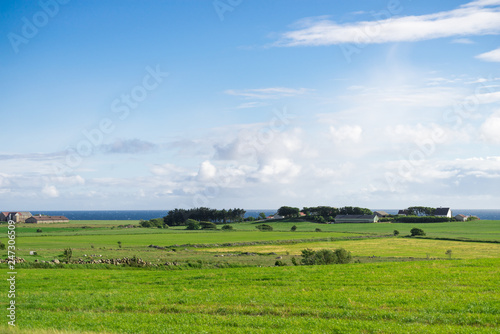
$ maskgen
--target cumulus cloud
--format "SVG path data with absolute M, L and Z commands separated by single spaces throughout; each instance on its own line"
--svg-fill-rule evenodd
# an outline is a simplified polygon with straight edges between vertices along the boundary
M 481 54 L 476 56 L 476 58 L 484 61 L 493 62 L 500 62 L 500 48 L 497 48 L 497 49 L 484 53 Z
M 500 113 L 495 113 L 486 119 L 486 121 L 482 124 L 481 129 L 481 134 L 483 139 L 488 142 L 496 144 L 500 144 Z
M 207 160 L 208 161 L 203 161 L 200 166 L 197 176 L 198 180 L 203 181 L 209 181 L 213 179 L 216 175 L 217 171 L 217 169 L 211 162 Z
M 376 16 L 370 21 L 341 24 L 324 18 L 310 19 L 305 22 L 302 29 L 286 32 L 281 37 L 274 45 L 279 46 L 310 46 L 331 45 L 347 43 L 363 44 L 414 41 L 427 40 L 446 37 L 500 34 L 500 1 L 491 1 L 474 1 L 455 9 L 426 15 L 393 17 L 378 20 Z
M 59 197 L 59 192 L 57 188 L 55 186 L 51 185 L 46 185 L 42 190 L 42 194 L 50 198 L 55 198 Z

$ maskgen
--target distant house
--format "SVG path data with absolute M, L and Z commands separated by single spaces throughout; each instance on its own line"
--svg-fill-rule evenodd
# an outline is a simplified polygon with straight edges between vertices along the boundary
M 26 218 L 26 223 L 32 223 L 36 224 L 43 223 L 54 223 L 69 222 L 68 218 L 64 216 L 33 216 L 27 219 Z
M 335 224 L 342 223 L 373 223 L 378 222 L 379 218 L 376 214 L 372 214 L 374 215 L 337 215 L 335 218 Z
M 445 208 L 439 207 L 441 208 L 436 208 L 434 215 L 434 216 L 439 217 L 446 217 L 450 218 L 452 217 L 452 213 L 450 208 Z
M 403 216 L 407 216 L 408 214 L 408 210 L 399 210 L 398 213 L 398 215 Z
M 380 218 L 384 217 L 388 217 L 390 215 L 387 212 L 383 211 L 375 211 L 374 214 L 378 216 Z
M 459 214 L 454 217 L 457 221 L 467 221 L 468 217 L 462 214 Z
M 299 217 L 303 217 L 307 215 L 303 212 L 299 212 Z
M 1 212 L 0 215 L 0 221 L 7 221 L 11 220 L 17 223 L 21 222 L 25 222 L 26 219 L 32 216 L 33 215 L 29 212 Z
M 276 214 L 274 215 L 268 216 L 267 219 L 281 219 L 285 218 L 285 217 L 278 214 Z

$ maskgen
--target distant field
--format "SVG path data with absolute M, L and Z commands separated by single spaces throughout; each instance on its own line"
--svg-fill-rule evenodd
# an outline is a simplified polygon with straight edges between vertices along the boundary
M 119 333 L 333 333 L 500 333 L 500 288 L 497 281 L 500 276 L 500 259 L 494 259 L 396 263 L 353 264 L 330 266 L 251 268 L 178 271 L 122 270 L 40 270 L 29 269 L 18 272 L 18 327 L 31 334 L 30 329 L 49 329 Z M 0 280 L 0 290 L 7 291 L 6 280 Z M 2 320 L 0 329 L 8 326 Z
M 287 252 L 291 255 L 297 255 L 301 254 L 301 250 L 308 248 L 316 250 L 325 248 L 327 249 L 344 248 L 352 253 L 353 256 L 369 257 L 367 256 L 385 257 L 448 258 L 445 252 L 450 249 L 452 252 L 452 258 L 470 259 L 481 258 L 498 258 L 500 254 L 500 244 L 460 242 L 409 238 L 378 238 L 376 239 L 370 239 L 323 242 L 303 243 L 279 245 L 264 245 L 223 247 L 204 249 L 196 249 L 200 252 L 212 252 L 216 253 L 233 252 L 251 252 L 262 253 L 275 252 L 279 254 L 283 254 Z

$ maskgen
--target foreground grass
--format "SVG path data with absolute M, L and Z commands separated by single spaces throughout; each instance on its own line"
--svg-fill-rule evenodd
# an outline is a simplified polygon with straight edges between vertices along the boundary
M 251 268 L 179 271 L 119 270 L 20 270 L 17 279 L 18 326 L 23 330 L 44 329 L 121 333 L 314 333 L 498 333 L 500 322 L 500 288 L 497 281 L 500 276 L 500 259 L 483 259 L 479 260 L 464 260 L 336 265 L 332 266 Z M 6 292 L 7 286 L 5 280 L 0 280 L 0 289 Z

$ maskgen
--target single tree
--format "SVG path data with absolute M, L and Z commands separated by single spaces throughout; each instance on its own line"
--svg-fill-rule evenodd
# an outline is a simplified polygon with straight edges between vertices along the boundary
M 294 225 L 291 227 L 291 231 L 293 231 L 291 232 L 296 231 L 297 227 L 298 226 Z
M 118 247 L 121 248 L 122 248 L 122 242 L 120 241 L 116 242 L 118 243 Z
M 397 236 L 401 233 L 397 230 L 394 230 L 393 233 L 394 236 Z

